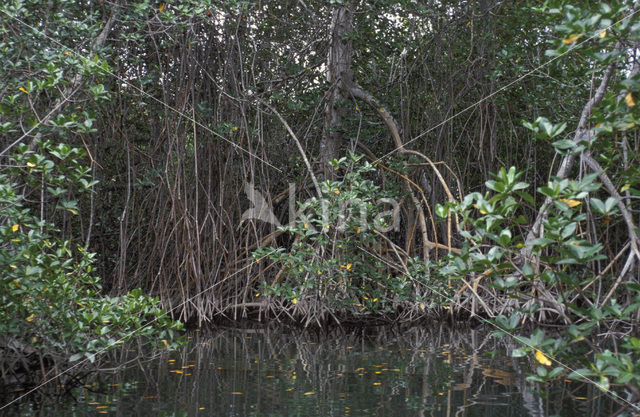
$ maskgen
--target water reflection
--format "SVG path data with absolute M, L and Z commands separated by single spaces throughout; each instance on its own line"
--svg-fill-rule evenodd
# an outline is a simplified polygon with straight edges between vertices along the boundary
M 531 364 L 527 358 L 514 359 L 503 354 L 515 347 L 510 340 L 492 338 L 488 329 L 408 328 L 382 328 L 345 332 L 336 330 L 325 335 L 282 329 L 230 329 L 191 333 L 189 343 L 184 349 L 129 367 L 116 373 L 96 375 L 86 386 L 75 391 L 75 399 L 66 397 L 65 401 L 37 401 L 34 396 L 9 411 L 11 415 L 206 416 L 444 416 L 449 417 L 494 416 L 593 416 L 610 414 L 616 408 L 595 389 L 585 384 L 559 381 L 548 389 L 549 395 L 539 396 L 534 391 L 541 388 L 525 381 Z M 112 354 L 117 364 L 138 359 L 139 349 L 130 346 Z

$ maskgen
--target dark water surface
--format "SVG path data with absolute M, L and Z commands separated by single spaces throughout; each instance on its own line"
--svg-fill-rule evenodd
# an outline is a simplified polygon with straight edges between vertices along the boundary
M 113 373 L 101 373 L 92 377 L 85 386 L 75 389 L 72 396 L 54 398 L 33 394 L 3 412 L 9 416 L 378 416 L 557 416 L 569 417 L 607 416 L 619 408 L 596 389 L 584 383 L 557 381 L 541 396 L 535 392 L 542 387 L 526 382 L 526 375 L 535 366 L 533 358 L 511 358 L 505 355 L 516 345 L 507 338 L 493 338 L 489 329 L 482 330 L 413 327 L 406 329 L 379 328 L 347 332 L 337 331 L 323 335 L 292 330 L 223 329 L 189 333 L 189 345 L 177 352 L 168 353 L 151 360 L 136 359 L 145 346 L 132 345 L 111 355 L 121 363 L 130 362 L 130 366 Z

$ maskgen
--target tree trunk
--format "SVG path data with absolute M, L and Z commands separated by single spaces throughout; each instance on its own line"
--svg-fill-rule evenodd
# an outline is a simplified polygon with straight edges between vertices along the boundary
M 353 75 L 351 70 L 352 52 L 352 42 L 349 36 L 353 29 L 353 10 L 349 2 L 334 9 L 332 19 L 330 31 L 330 44 L 327 62 L 327 79 L 331 85 L 327 103 L 325 109 L 324 133 L 320 144 L 319 157 L 322 168 L 326 177 L 331 177 L 331 172 L 328 168 L 328 161 L 338 157 L 343 135 L 341 124 L 342 119 L 341 102 L 344 97 L 344 92 L 348 90 L 353 81 Z

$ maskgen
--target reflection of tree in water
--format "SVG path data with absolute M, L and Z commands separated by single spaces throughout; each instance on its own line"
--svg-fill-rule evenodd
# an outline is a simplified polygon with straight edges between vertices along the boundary
M 491 337 L 492 329 L 451 328 L 441 326 L 428 328 L 379 327 L 347 331 L 336 329 L 321 333 L 288 329 L 223 329 L 190 333 L 189 343 L 180 351 L 145 360 L 149 353 L 145 345 L 130 344 L 110 354 L 113 363 L 133 365 L 110 376 L 101 375 L 104 396 L 84 397 L 84 402 L 112 402 L 123 415 L 286 415 L 332 416 L 337 415 L 502 416 L 545 416 L 549 415 L 578 416 L 610 414 L 614 407 L 588 385 L 559 381 L 547 387 L 548 397 L 542 398 L 534 392 L 544 388 L 526 381 L 526 374 L 532 370 L 532 363 L 526 358 L 511 358 L 509 354 L 517 345 L 512 339 Z M 588 402 L 583 398 L 597 398 Z

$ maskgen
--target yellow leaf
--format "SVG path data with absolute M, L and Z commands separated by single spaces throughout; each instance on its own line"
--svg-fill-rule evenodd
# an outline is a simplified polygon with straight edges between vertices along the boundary
M 571 208 L 575 207 L 581 204 L 581 202 L 577 200 L 569 199 L 559 199 L 559 200 L 567 205 Z
M 14 232 L 18 231 L 19 227 L 19 225 L 18 224 L 14 224 L 12 227 L 12 232 Z
M 356 228 L 356 234 L 359 234 L 361 231 L 361 227 L 359 226 L 357 227 Z
M 635 102 L 631 92 L 629 92 L 625 97 L 625 102 L 627 105 L 627 106 L 631 107 L 635 106 Z
M 419 305 L 419 308 L 424 311 L 425 307 L 425 304 L 421 302 Z
M 160 340 L 162 341 L 166 348 L 169 348 L 170 346 L 168 343 L 165 339 Z
M 9 266 L 13 269 L 16 269 L 17 267 L 17 266 L 12 264 L 12 265 Z
M 30 94 L 27 90 L 22 87 L 20 87 L 19 90 L 26 94 Z
M 36 166 L 35 164 L 31 162 L 27 162 L 26 164 L 28 167 L 32 167 L 31 168 Z
M 584 35 L 582 34 L 576 34 L 578 35 L 573 35 L 561 41 L 566 44 L 571 44 L 573 43 L 578 39 Z
M 33 320 L 35 316 L 36 315 L 32 314 L 26 318 L 26 321 L 30 322 L 33 321 Z
M 626 184 L 621 188 L 620 192 L 624 192 L 628 190 L 631 186 L 630 184 Z
M 552 365 L 552 363 L 540 350 L 536 350 L 536 352 L 535 356 L 537 361 L 543 365 L 548 366 Z
M 340 194 L 340 190 L 336 189 L 332 192 L 335 194 Z
M 606 29 L 604 30 L 599 34 L 599 38 L 601 39 L 605 37 L 606 37 L 607 33 L 607 30 Z
M 161 13 L 163 11 L 165 7 L 165 3 L 163 2 L 159 5 L 158 9 Z
M 480 213 L 484 215 L 485 214 L 487 214 L 487 212 L 479 208 L 477 204 L 472 205 L 474 206 L 474 208 L 478 209 Z
M 350 263 L 349 262 L 346 266 L 346 270 L 349 271 L 351 270 L 352 264 Z
M 237 131 L 238 129 L 237 125 L 236 127 L 235 125 L 232 129 L 232 131 Z
M 76 212 L 78 211 L 76 211 L 72 209 L 67 209 L 68 211 L 75 215 L 79 214 Z
M 297 304 L 298 302 L 297 298 L 294 298 L 290 301 L 294 304 Z
M 315 392 L 313 391 L 309 391 L 311 392 L 306 392 L 303 394 L 307 396 L 310 395 L 315 395 Z

